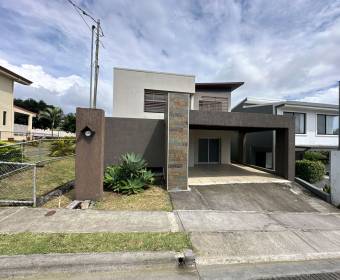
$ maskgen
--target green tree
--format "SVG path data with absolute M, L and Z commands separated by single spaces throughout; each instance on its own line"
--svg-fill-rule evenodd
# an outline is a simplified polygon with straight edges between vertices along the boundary
M 48 108 L 53 108 L 54 106 L 46 104 L 43 100 L 37 101 L 31 98 L 29 98 L 24 100 L 20 99 L 14 99 L 14 105 L 18 106 L 25 109 L 35 113 L 40 114 L 38 113 L 45 110 Z M 33 118 L 33 128 L 36 128 L 45 129 L 52 126 L 48 119 Z M 22 124 L 27 124 L 27 117 L 20 114 L 15 114 L 15 123 Z
M 56 107 L 52 108 L 48 108 L 43 111 L 39 113 L 39 119 L 45 119 L 49 120 L 50 124 L 50 128 L 52 133 L 52 138 L 53 136 L 53 132 L 55 128 L 59 127 L 59 126 L 61 123 L 63 116 L 63 112 L 60 107 Z
M 76 129 L 76 115 L 73 113 L 68 113 L 68 114 L 64 116 L 62 124 L 62 129 L 67 132 L 70 132 L 75 133 Z

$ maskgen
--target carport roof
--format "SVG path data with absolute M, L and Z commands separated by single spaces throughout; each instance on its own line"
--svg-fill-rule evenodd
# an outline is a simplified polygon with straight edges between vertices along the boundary
M 255 113 L 233 112 L 217 112 L 205 111 L 191 110 L 189 118 L 189 124 L 191 128 L 214 129 L 232 129 L 252 131 L 263 130 L 269 130 L 281 128 L 294 128 L 294 122 L 292 117 L 288 116 L 280 116 L 267 114 Z

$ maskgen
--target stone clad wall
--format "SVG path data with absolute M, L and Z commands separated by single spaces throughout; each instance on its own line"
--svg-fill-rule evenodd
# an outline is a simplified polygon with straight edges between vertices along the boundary
M 166 146 L 167 154 L 166 165 L 167 187 L 169 191 L 188 190 L 188 156 L 189 134 L 189 111 L 190 95 L 185 93 L 176 93 L 170 92 L 168 95 L 167 113 L 165 117 L 166 123 Z

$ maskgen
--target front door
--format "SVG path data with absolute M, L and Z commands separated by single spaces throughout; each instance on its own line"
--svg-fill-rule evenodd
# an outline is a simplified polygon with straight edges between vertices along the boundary
M 199 141 L 198 162 L 201 163 L 206 163 L 215 164 L 220 163 L 220 139 L 216 138 L 200 138 Z

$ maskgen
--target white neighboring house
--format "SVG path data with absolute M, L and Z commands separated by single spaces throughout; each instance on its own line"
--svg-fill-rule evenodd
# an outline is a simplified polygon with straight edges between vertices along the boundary
M 302 153 L 307 150 L 332 150 L 338 147 L 339 114 L 339 105 L 305 102 L 297 101 L 271 100 L 251 98 L 245 98 L 231 110 L 235 112 L 249 112 L 269 114 L 280 115 L 290 115 L 295 117 L 295 145 L 297 154 L 297 158 L 300 158 Z M 269 168 L 273 168 L 271 162 L 276 162 L 272 159 L 275 140 L 275 133 L 271 132 L 259 132 L 248 136 L 246 141 L 247 151 L 247 160 L 249 163 Z
M 13 103 L 14 95 L 14 82 L 16 82 L 25 85 L 29 85 L 33 83 L 31 81 L 15 73 L 4 67 L 0 66 L 0 140 L 6 140 L 10 139 L 15 140 L 25 140 L 32 130 L 32 118 L 37 115 L 34 113 L 14 105 Z M 21 114 L 26 116 L 27 120 L 27 125 L 18 125 L 14 123 L 14 119 L 15 114 Z

